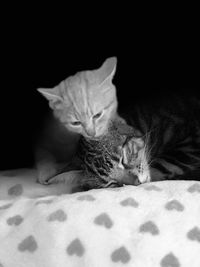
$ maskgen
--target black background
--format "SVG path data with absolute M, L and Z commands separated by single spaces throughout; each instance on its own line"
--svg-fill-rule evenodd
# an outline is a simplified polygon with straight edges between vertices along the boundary
M 31 24 L 26 20 L 28 15 L 20 22 L 18 16 L 10 25 L 6 24 L 2 33 L 1 65 L 2 79 L 0 93 L 1 102 L 0 107 L 1 128 L 0 133 L 0 149 L 1 153 L 0 169 L 7 169 L 32 166 L 33 162 L 33 152 L 34 140 L 42 126 L 43 121 L 48 111 L 48 103 L 35 89 L 39 87 L 53 87 L 64 79 L 78 71 L 98 68 L 108 56 L 118 56 L 118 66 L 114 81 L 118 91 L 119 104 L 123 107 L 127 102 L 142 96 L 147 98 L 151 95 L 162 90 L 177 90 L 183 93 L 199 95 L 199 53 L 198 34 L 185 27 L 184 23 L 169 29 L 167 24 L 160 26 L 158 20 L 152 27 L 147 23 L 141 28 L 129 23 L 129 28 L 111 23 L 112 27 L 103 24 L 98 29 L 94 27 L 92 20 L 86 28 L 79 20 L 78 25 L 72 25 L 65 21 L 63 28 L 63 22 L 58 25 L 51 22 L 44 20 L 36 25 L 37 15 Z M 174 28 L 173 33 L 170 29 Z

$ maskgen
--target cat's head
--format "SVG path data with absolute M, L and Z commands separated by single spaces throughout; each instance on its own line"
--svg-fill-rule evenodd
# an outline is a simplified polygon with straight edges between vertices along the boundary
M 121 181 L 125 184 L 130 184 L 137 185 L 141 183 L 144 183 L 152 181 L 151 180 L 148 158 L 149 157 L 148 150 L 148 145 L 147 140 L 145 140 L 141 137 L 132 137 L 126 142 L 122 149 L 122 158 L 121 156 L 122 164 L 123 166 L 126 174 Z
M 115 73 L 117 60 L 115 56 L 110 58 L 106 59 L 102 66 L 98 69 L 90 71 L 85 71 L 79 72 L 73 76 L 68 77 L 68 78 L 55 87 L 50 89 L 39 88 L 38 90 L 49 102 L 50 107 L 53 109 L 55 115 L 65 126 L 69 130 L 82 135 L 87 138 L 96 138 L 106 133 L 108 126 L 110 120 L 115 116 L 117 108 L 117 104 L 116 89 L 112 82 L 113 77 Z

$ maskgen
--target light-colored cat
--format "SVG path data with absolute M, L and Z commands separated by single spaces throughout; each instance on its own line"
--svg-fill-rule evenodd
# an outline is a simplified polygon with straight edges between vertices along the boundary
M 69 156 L 68 161 L 70 158 L 72 147 L 66 152 L 70 145 L 77 143 L 75 139 L 71 140 L 73 136 L 81 135 L 88 140 L 103 140 L 102 137 L 108 135 L 109 127 L 112 121 L 115 121 L 116 125 L 121 124 L 126 125 L 126 122 L 118 115 L 117 111 L 118 101 L 117 103 L 116 89 L 112 81 L 114 75 L 116 70 L 117 59 L 112 57 L 107 59 L 99 69 L 91 71 L 85 71 L 79 72 L 63 81 L 57 86 L 51 89 L 47 89 L 39 88 L 38 91 L 47 99 L 59 126 L 57 128 L 56 136 L 62 132 L 66 135 L 60 138 L 67 141 L 62 144 L 66 149 L 64 153 Z M 59 172 L 58 160 L 49 153 L 40 150 L 39 155 L 40 159 L 37 164 L 39 172 L 39 182 L 44 183 Z M 126 147 L 124 147 L 124 162 L 128 165 L 126 156 L 127 152 Z M 66 164 L 67 159 L 65 157 L 62 163 Z M 122 173 L 124 173 L 124 166 L 120 165 L 122 169 Z M 135 131 L 136 136 L 139 134 Z M 122 143 L 120 148 L 122 151 Z M 75 145 L 73 150 L 76 150 Z M 141 178 L 142 181 L 145 178 Z
M 53 133 L 50 140 L 45 140 L 46 136 L 43 139 L 46 143 L 51 142 L 45 147 L 49 147 L 47 149 L 39 148 L 37 150 L 37 165 L 39 176 L 39 182 L 43 183 L 47 179 L 55 175 L 59 167 L 58 162 L 65 161 L 69 159 L 76 147 L 75 145 L 80 134 L 87 138 L 95 139 L 107 133 L 109 121 L 117 115 L 117 100 L 115 87 L 112 83 L 112 79 L 115 73 L 117 60 L 114 56 L 106 60 L 100 68 L 96 70 L 79 72 L 63 81 L 57 86 L 51 89 L 39 88 L 38 91 L 49 101 L 49 105 L 53 111 L 53 114 L 56 119 L 48 124 L 48 131 Z M 57 146 L 56 153 L 50 153 L 49 151 L 53 146 Z M 61 160 L 58 159 L 60 156 Z

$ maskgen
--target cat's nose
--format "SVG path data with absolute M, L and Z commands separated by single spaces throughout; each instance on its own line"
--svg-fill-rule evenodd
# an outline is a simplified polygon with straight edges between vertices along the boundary
M 96 133 L 96 132 L 95 128 L 89 128 L 89 127 L 85 129 L 87 135 L 91 137 L 95 137 Z

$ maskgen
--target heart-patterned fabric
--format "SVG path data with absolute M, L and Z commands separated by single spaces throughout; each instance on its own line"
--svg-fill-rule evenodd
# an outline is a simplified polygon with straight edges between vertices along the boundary
M 136 186 L 125 186 L 121 188 L 116 188 L 93 190 L 71 194 L 68 194 L 64 184 L 47 186 L 36 184 L 36 172 L 30 170 L 2 172 L 0 176 L 0 267 L 117 267 L 122 266 L 133 267 L 200 267 L 200 182 L 194 181 L 164 181 Z

